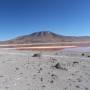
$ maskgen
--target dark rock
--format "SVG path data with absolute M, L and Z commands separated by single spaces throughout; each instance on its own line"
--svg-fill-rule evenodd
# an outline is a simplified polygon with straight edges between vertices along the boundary
M 57 63 L 54 67 L 57 69 L 66 70 L 67 72 L 67 69 L 61 66 L 60 63 Z
M 83 53 L 80 55 L 85 56 L 85 54 Z
M 39 53 L 37 53 L 32 56 L 33 57 L 41 57 L 41 54 Z

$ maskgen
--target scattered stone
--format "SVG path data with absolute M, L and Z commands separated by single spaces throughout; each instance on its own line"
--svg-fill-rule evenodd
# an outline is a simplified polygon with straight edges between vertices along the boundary
M 85 54 L 83 53 L 80 55 L 85 56 Z
M 30 86 L 30 84 L 28 83 L 25 85 Z
M 75 61 L 74 60 L 73 64 L 79 64 L 79 62 Z
M 32 57 L 41 57 L 41 54 L 39 53 L 35 53 L 37 54 L 32 55 Z
M 55 55 L 58 55 L 58 53 L 55 53 Z
M 10 88 L 8 86 L 4 87 L 8 90 Z
M 1 75 L 0 74 L 0 78 L 3 78 L 5 76 Z
M 59 69 L 67 71 L 67 69 L 62 67 L 60 64 L 61 63 L 57 63 L 54 67 L 57 69 Z
M 72 73 L 71 75 L 73 76 L 76 75 Z
M 19 70 L 18 66 L 17 68 L 16 66 L 16 70 Z
M 51 79 L 50 83 L 54 83 L 53 79 L 52 81 Z
M 21 75 L 24 73 L 21 73 L 23 72 L 19 73 Z
M 61 69 L 61 66 L 58 62 L 54 67 L 57 69 Z
M 89 90 L 86 86 L 85 89 L 85 90 Z
M 89 57 L 90 57 L 90 55 L 86 56 Z
M 79 82 L 82 82 L 81 78 L 77 78 L 78 83 Z
M 81 87 L 77 85 L 76 88 L 80 88 Z
M 39 74 L 43 69 L 41 67 L 38 71 Z
M 43 85 L 41 86 L 44 88 L 47 86 Z
M 54 79 L 56 79 L 57 76 L 54 74 L 53 74 L 50 76 Z
M 67 90 L 67 88 L 64 88 L 64 90 Z
M 43 79 L 43 78 L 41 77 L 40 79 L 42 83 Z

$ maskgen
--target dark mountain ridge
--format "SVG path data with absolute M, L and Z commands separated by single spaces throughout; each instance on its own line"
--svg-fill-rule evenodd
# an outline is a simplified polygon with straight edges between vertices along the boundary
M 0 44 L 24 44 L 37 43 L 54 43 L 67 42 L 75 42 L 86 41 L 90 41 L 90 37 L 88 36 L 82 36 L 78 37 L 74 36 L 67 36 L 61 35 L 48 31 L 41 31 L 39 32 L 35 32 L 31 34 L 27 35 L 20 36 L 10 40 L 0 42 Z

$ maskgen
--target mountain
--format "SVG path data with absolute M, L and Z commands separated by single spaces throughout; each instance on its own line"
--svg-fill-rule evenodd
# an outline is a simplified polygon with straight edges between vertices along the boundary
M 37 43 L 54 43 L 67 42 L 83 41 L 90 41 L 90 37 L 86 36 L 79 37 L 71 36 L 67 36 L 61 35 L 48 31 L 42 31 L 38 32 L 35 32 L 31 34 L 27 35 L 20 36 L 13 39 L 1 42 L 0 43 L 3 44 L 24 44 Z

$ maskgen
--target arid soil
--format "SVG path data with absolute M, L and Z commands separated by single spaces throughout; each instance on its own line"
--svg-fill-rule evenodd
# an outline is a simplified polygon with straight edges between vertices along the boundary
M 46 51 L 48 52 L 40 51 L 23 51 L 8 49 L 0 48 L 0 90 L 90 90 L 90 54 L 89 50 L 88 52 L 80 51 L 63 51 L 65 50 L 57 51 L 52 51 L 54 52 Z

